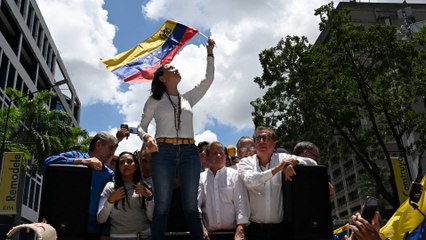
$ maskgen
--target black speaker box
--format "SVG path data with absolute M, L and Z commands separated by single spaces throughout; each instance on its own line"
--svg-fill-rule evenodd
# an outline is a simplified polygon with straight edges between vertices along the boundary
M 333 234 L 331 212 L 331 207 L 329 194 L 327 168 L 324 166 L 299 166 L 295 167 L 296 174 L 291 182 L 284 182 L 283 186 L 284 190 L 284 219 L 286 228 L 285 231 L 287 239 L 298 240 L 326 240 L 333 239 Z
M 46 220 L 48 224 L 52 225 L 57 230 L 58 239 L 84 239 L 87 232 L 87 227 L 88 211 L 90 198 L 91 178 L 92 172 L 90 168 L 82 165 L 60 164 L 50 164 L 46 170 L 44 175 L 42 188 L 41 205 L 39 217 L 40 221 Z

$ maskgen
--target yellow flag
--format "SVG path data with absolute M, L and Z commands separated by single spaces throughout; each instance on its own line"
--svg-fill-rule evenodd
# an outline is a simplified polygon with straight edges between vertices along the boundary
M 392 168 L 394 173 L 394 178 L 398 193 L 399 201 L 400 205 L 401 204 L 407 199 L 409 192 L 410 185 L 412 180 L 411 179 L 409 169 L 403 158 L 397 157 L 391 157 Z
M 340 233 L 346 230 L 345 226 L 347 225 L 344 225 L 338 228 L 333 230 L 333 235 L 339 234 Z
M 385 225 L 380 229 L 380 233 L 382 237 L 391 239 L 392 240 L 399 240 L 404 239 L 405 233 L 414 231 L 413 230 L 425 219 L 419 211 L 414 209 L 409 203 L 407 198 Z M 419 206 L 419 210 L 425 213 L 426 211 L 426 202 L 424 190 L 424 187 L 426 183 L 426 174 L 421 181 L 421 184 L 423 188 L 423 192 L 417 205 Z

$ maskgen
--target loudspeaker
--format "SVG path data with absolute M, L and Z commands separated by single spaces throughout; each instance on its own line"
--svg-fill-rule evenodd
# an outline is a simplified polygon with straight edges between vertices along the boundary
M 87 224 L 90 196 L 91 180 L 92 172 L 90 168 L 83 165 L 61 164 L 50 164 L 46 170 L 43 180 L 40 212 L 39 219 L 41 221 L 45 220 L 56 229 L 57 233 L 58 239 L 84 239 L 87 232 Z
M 284 182 L 283 186 L 284 190 L 284 218 L 286 229 L 286 234 L 291 237 L 287 239 L 300 240 L 326 240 L 333 238 L 333 234 L 331 212 L 331 205 L 329 195 L 327 168 L 324 166 L 295 166 L 296 173 L 291 182 Z

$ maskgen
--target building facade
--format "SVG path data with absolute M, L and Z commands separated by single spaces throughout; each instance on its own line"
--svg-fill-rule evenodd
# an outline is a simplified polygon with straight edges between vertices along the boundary
M 49 106 L 51 110 L 58 109 L 68 113 L 72 120 L 74 126 L 79 126 L 81 104 L 76 92 L 57 49 L 53 41 L 52 37 L 35 0 L 0 0 L 0 107 L 5 108 L 10 106 L 13 107 L 13 99 L 10 99 L 5 93 L 5 88 L 12 88 L 27 94 L 33 93 L 44 90 L 49 90 L 55 92 L 56 96 L 51 99 Z M 26 176 L 25 179 L 21 213 L 17 221 L 16 216 L 0 215 L 0 238 L 3 238 L 14 222 L 26 223 L 27 222 L 38 222 L 38 215 L 41 190 L 42 176 L 37 174 L 35 177 Z
M 369 26 L 380 24 L 385 24 L 394 26 L 397 30 L 398 37 L 404 40 L 408 40 L 411 34 L 419 30 L 419 28 L 425 25 L 426 21 L 426 4 L 407 4 L 405 1 L 400 3 L 373 3 L 349 1 L 351 2 L 340 2 L 335 10 L 345 9 L 349 9 L 352 24 L 361 24 L 368 27 Z M 331 158 L 329 162 L 329 173 L 331 180 L 335 188 L 335 194 L 332 200 L 332 214 L 334 219 L 338 219 L 337 226 L 347 222 L 352 214 L 360 210 L 364 200 L 361 196 L 362 189 L 359 183 L 363 181 L 363 166 L 354 156 L 350 156 L 346 159 Z M 418 156 L 412 156 L 409 160 L 409 169 L 412 175 L 417 175 L 417 171 L 416 167 L 420 161 L 423 165 L 423 169 L 425 169 L 425 157 L 418 159 Z M 327 41 L 329 33 L 326 28 L 320 35 L 314 44 L 321 44 Z M 403 141 L 406 146 L 415 141 L 418 137 L 412 134 L 404 137 Z M 387 143 L 390 155 L 397 156 L 397 149 L 394 142 Z M 420 107 L 421 101 L 418 106 L 412 106 L 419 111 L 424 111 L 424 107 Z M 331 142 L 332 147 L 338 147 L 339 142 Z

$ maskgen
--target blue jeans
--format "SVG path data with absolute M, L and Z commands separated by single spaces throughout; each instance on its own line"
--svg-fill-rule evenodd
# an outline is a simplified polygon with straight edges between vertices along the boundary
M 151 231 L 153 240 L 160 240 L 165 239 L 164 236 L 166 230 L 167 220 L 170 208 L 173 190 L 173 184 L 177 171 L 180 181 L 182 207 L 185 215 L 192 240 L 200 240 L 204 239 L 200 216 L 198 210 L 198 204 L 197 199 L 200 171 L 200 161 L 198 151 L 196 145 L 176 145 L 165 143 L 158 143 L 159 152 L 152 153 L 151 160 L 151 174 L 153 179 L 155 203 Z

